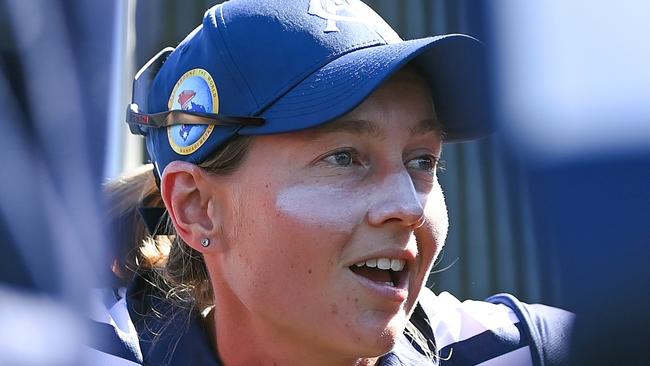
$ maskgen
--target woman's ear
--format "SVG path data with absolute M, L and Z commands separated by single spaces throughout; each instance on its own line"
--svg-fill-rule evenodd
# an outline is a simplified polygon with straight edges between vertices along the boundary
M 212 190 L 216 186 L 209 183 L 210 175 L 201 168 L 188 162 L 174 161 L 167 165 L 161 179 L 161 195 L 177 233 L 183 240 L 194 249 L 202 253 L 223 249 L 220 230 L 222 224 L 216 221 L 220 219 L 220 215 L 213 212 L 221 207 L 218 194 Z

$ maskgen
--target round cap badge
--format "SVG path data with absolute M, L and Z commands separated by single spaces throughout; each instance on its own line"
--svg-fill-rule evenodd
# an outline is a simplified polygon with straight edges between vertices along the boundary
M 210 74 L 205 69 L 192 69 L 184 74 L 175 85 L 169 100 L 168 105 L 169 110 L 176 109 L 199 112 L 218 113 L 219 105 L 218 95 L 216 86 Z M 188 155 L 193 153 L 197 150 L 205 143 L 212 132 L 214 125 L 198 125 L 185 124 L 168 127 L 167 131 L 169 143 L 174 151 L 181 155 Z

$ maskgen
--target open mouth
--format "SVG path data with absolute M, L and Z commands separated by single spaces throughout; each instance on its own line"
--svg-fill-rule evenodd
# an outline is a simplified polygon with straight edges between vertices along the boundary
M 407 270 L 406 261 L 402 259 L 376 258 L 357 263 L 349 267 L 352 272 L 371 281 L 384 285 L 397 288 L 403 288 L 406 282 Z

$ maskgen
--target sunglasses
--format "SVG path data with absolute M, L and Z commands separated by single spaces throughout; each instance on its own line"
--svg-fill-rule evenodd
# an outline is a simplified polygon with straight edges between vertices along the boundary
M 144 112 L 147 108 L 146 102 L 152 82 L 168 56 L 173 52 L 174 48 L 168 47 L 159 52 L 140 69 L 136 75 L 134 80 L 132 98 L 132 103 L 127 107 L 126 116 L 126 122 L 129 126 L 131 133 L 141 135 L 147 135 L 149 129 L 154 128 L 162 128 L 177 125 L 187 124 L 202 125 L 243 126 L 259 126 L 265 124 L 265 119 L 261 117 L 228 116 L 221 114 L 179 110 L 172 110 L 151 114 Z

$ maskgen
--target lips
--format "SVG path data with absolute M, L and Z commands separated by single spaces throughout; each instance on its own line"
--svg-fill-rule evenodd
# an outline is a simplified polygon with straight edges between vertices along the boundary
M 406 300 L 408 295 L 409 269 L 407 260 L 398 258 L 380 257 L 360 261 L 348 267 L 353 275 L 370 294 L 397 303 L 401 303 Z

